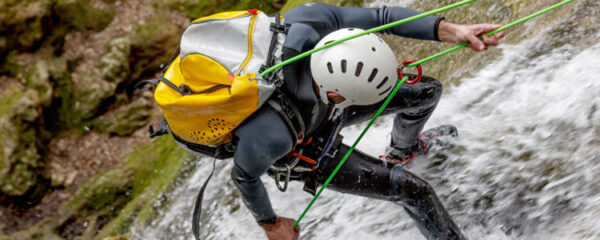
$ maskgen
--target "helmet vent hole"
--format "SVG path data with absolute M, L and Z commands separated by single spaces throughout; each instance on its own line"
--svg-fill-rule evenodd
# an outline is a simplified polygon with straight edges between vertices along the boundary
M 334 42 L 334 40 L 329 41 L 325 42 L 324 46 L 325 45 L 326 45 L 330 43 Z
M 363 62 L 359 62 L 356 67 L 355 76 L 358 77 L 359 77 L 362 71 L 363 65 L 364 65 Z
M 385 94 L 389 91 L 391 90 L 392 86 L 389 86 L 386 90 L 380 93 L 379 92 L 379 96 L 381 96 Z
M 376 52 L 376 48 L 374 47 L 373 47 L 370 49 L 374 52 Z
M 330 61 L 329 63 L 328 61 L 327 65 L 328 69 L 331 74 L 333 74 L 333 67 Z
M 353 31 L 355 29 L 353 28 L 349 28 L 348 31 Z
M 380 89 L 388 80 L 388 76 L 386 76 L 382 81 L 382 82 L 377 85 L 376 89 Z
M 343 59 L 341 62 L 341 69 L 342 73 L 346 73 L 347 65 L 347 60 Z
M 371 74 L 368 79 L 368 82 L 371 83 L 374 79 L 376 76 L 378 72 L 378 69 L 376 68 L 374 68 L 371 73 Z

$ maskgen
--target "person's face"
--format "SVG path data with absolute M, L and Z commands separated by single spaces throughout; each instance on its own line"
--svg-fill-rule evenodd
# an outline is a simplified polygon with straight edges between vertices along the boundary
M 329 101 L 335 104 L 339 104 L 345 101 L 346 100 L 345 97 L 336 92 L 330 91 L 326 93 Z M 317 95 L 320 95 L 320 90 L 316 83 L 313 83 L 313 87 Z

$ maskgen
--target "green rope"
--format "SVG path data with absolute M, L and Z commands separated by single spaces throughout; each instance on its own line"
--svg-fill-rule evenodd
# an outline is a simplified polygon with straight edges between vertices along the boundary
M 297 61 L 310 55 L 314 53 L 349 40 L 365 35 L 372 33 L 377 32 L 420 19 L 428 16 L 433 15 L 474 2 L 479 0 L 466 0 L 441 8 L 437 9 L 404 19 L 391 23 L 367 30 L 363 32 L 340 39 L 320 47 L 311 50 L 303 53 L 280 63 L 267 69 L 260 74 L 261 77 L 264 77 L 275 70 L 282 67 Z
M 559 3 L 530 15 L 510 23 L 495 30 L 486 34 L 487 36 L 491 36 L 497 33 L 505 30 L 532 19 L 536 17 L 558 8 L 569 3 L 574 0 L 566 0 Z M 463 43 L 444 51 L 428 57 L 414 63 L 407 64 L 406 67 L 413 67 L 430 61 L 460 49 L 468 46 L 470 43 Z

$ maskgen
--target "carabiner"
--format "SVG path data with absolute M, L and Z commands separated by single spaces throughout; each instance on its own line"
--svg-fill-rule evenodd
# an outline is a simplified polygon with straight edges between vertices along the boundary
M 275 182 L 277 187 L 281 192 L 285 192 L 287 189 L 290 178 L 291 173 L 291 169 L 289 165 L 286 164 L 286 172 L 283 188 L 280 184 L 280 178 L 281 174 L 279 170 L 275 170 L 274 173 Z
M 406 65 L 411 64 L 409 63 L 414 63 L 417 61 L 413 60 L 407 60 L 402 63 L 402 66 L 397 69 L 398 78 L 401 79 L 405 78 L 404 77 L 402 72 Z M 416 78 L 415 79 L 410 81 L 406 81 L 406 84 L 411 85 L 416 83 L 420 81 L 423 73 L 421 65 L 417 65 L 418 74 Z

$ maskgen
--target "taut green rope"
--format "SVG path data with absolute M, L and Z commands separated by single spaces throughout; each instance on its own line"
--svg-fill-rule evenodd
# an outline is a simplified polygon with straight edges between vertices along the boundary
M 497 33 L 505 30 L 514 26 L 522 23 L 560 7 L 573 1 L 574 0 L 566 0 L 556 4 L 552 6 L 525 17 L 510 23 L 495 30 L 486 34 L 487 36 L 491 36 Z M 460 49 L 468 46 L 470 43 L 463 43 L 444 51 L 428 57 L 414 63 L 407 64 L 406 67 L 413 67 L 430 61 Z
M 442 8 L 441 8 L 430 11 L 391 23 L 367 30 L 354 35 L 343 38 L 322 46 L 303 53 L 280 63 L 267 69 L 260 74 L 261 77 L 264 77 L 268 74 L 277 69 L 297 61 L 310 55 L 314 53 L 349 40 L 365 35 L 372 33 L 377 32 L 384 30 L 403 24 L 417 20 L 422 18 L 449 10 L 467 4 L 474 2 L 479 0 L 465 0 Z

